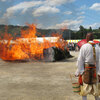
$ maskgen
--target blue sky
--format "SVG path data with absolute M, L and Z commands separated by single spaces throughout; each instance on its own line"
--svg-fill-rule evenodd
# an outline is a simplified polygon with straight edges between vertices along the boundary
M 88 28 L 91 26 L 92 28 L 96 28 L 100 27 L 100 0 L 0 0 L 0 24 L 15 25 L 24 25 L 27 23 L 32 24 L 30 23 L 34 23 L 36 24 L 38 28 L 50 29 L 66 28 L 64 27 L 69 28 L 74 30 L 78 30 L 79 26 L 82 25 L 86 28 Z

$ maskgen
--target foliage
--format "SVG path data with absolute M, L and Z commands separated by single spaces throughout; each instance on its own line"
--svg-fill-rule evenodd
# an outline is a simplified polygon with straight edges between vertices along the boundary
M 87 33 L 89 32 L 93 32 L 95 39 L 99 39 L 100 37 L 100 27 L 97 29 L 92 29 L 92 27 L 87 28 L 89 29 L 84 28 L 81 24 L 78 31 L 74 31 L 67 29 L 62 29 L 64 30 L 60 29 L 37 29 L 37 31 L 36 35 L 39 37 L 43 36 L 50 37 L 53 32 L 53 34 L 57 33 L 62 34 L 62 35 L 65 40 L 72 39 L 84 39 Z M 21 29 L 24 29 L 25 30 L 29 28 L 28 26 L 21 26 L 7 25 L 0 25 L 0 36 L 2 39 L 2 34 L 6 33 L 10 33 L 13 37 L 20 37 Z

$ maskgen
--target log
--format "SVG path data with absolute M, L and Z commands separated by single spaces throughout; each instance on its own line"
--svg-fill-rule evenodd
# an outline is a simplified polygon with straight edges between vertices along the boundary
M 71 57 L 71 56 L 68 50 L 66 49 L 63 50 L 59 48 L 55 47 L 50 47 L 52 48 L 44 49 L 43 53 L 44 59 L 43 60 L 48 62 L 52 62 L 61 60 L 66 58 Z

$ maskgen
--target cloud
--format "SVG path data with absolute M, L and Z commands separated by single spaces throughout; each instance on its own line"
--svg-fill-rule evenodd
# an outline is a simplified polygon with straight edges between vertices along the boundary
M 68 11 L 64 12 L 64 14 L 71 15 L 73 13 L 71 11 Z
M 9 22 L 7 18 L 0 18 L 0 24 L 6 24 L 6 26 Z
M 7 0 L 0 0 L 0 1 L 5 2 Z
M 46 0 L 45 3 L 46 5 L 53 6 L 62 5 L 62 4 L 74 2 L 76 0 Z
M 94 29 L 96 29 L 100 27 L 100 23 L 92 23 L 94 24 L 86 25 L 84 26 L 87 28 L 91 27 L 90 26 Z
M 4 17 L 8 17 L 8 18 L 12 16 L 13 16 L 14 13 L 19 10 L 22 10 L 22 13 L 25 13 L 27 9 L 38 5 L 42 4 L 42 1 L 31 1 L 29 2 L 22 2 L 18 4 L 8 8 L 6 11 L 6 14 L 5 12 Z
M 81 6 L 79 10 L 86 10 L 88 8 L 86 7 L 88 6 L 84 5 L 82 6 Z
M 66 20 L 59 24 L 54 25 L 56 26 L 51 26 L 47 28 L 54 29 L 60 29 L 64 27 L 69 28 L 67 29 L 78 30 L 79 26 L 83 21 L 82 19 L 78 20 Z
M 82 19 L 86 17 L 84 16 L 80 16 L 76 19 L 79 20 L 77 19 Z
M 82 12 L 78 12 L 77 15 L 79 16 L 83 16 L 85 13 L 83 10 Z
M 33 14 L 32 12 L 33 16 L 40 16 L 46 13 L 57 13 L 61 11 L 59 9 L 55 7 L 46 6 L 42 6 L 38 8 L 34 11 L 33 10 Z
M 94 3 L 90 8 L 90 9 L 98 11 L 100 11 L 100 3 Z
M 5 24 L 9 22 L 11 24 L 24 24 L 25 21 L 31 23 L 33 21 L 35 20 L 33 19 L 38 19 L 38 22 L 36 22 L 40 24 L 37 26 L 41 27 L 45 27 L 43 28 L 56 24 L 59 20 L 60 22 L 60 20 L 62 16 L 60 15 L 60 10 L 62 5 L 65 4 L 74 2 L 76 0 L 40 0 L 24 1 L 17 4 L 15 4 L 13 0 L 8 0 L 13 2 L 11 3 L 13 4 L 9 4 L 9 8 L 8 6 L 4 9 L 6 10 L 2 17 L 0 19 L 1 22 Z M 71 12 L 67 12 L 67 14 L 71 14 Z M 38 17 L 38 18 L 35 17 L 39 16 Z M 57 14 L 58 12 L 59 14 Z M 13 5 L 14 4 L 16 5 Z M 40 16 L 42 17 L 39 17 Z
M 44 4 L 38 8 L 34 10 L 32 14 L 34 15 L 32 16 L 41 16 L 47 13 L 56 13 L 61 12 L 59 11 L 61 10 L 56 7 L 66 3 L 70 3 L 76 1 L 74 0 L 46 0 L 42 3 Z M 71 13 L 71 12 L 70 11 L 70 13 Z
M 0 0 L 0 2 L 9 2 L 13 0 L 11 0 Z
M 83 12 L 80 12 L 79 15 L 85 14 L 84 10 Z
M 40 16 L 44 14 L 45 13 L 49 13 L 46 11 L 50 11 L 51 14 L 51 12 L 54 13 L 61 11 L 55 6 L 63 5 L 62 4 L 74 2 L 76 0 L 43 0 L 45 1 L 39 0 L 41 1 L 25 1 L 13 6 L 12 6 L 7 9 L 5 15 L 4 13 L 4 17 L 5 17 L 9 18 L 13 16 L 14 14 L 15 13 L 19 10 L 21 10 L 21 13 L 24 14 L 28 9 L 33 7 L 37 7 L 33 12 L 31 13 L 36 16 L 37 16 L 41 15 Z M 6 0 L 0 0 L 3 1 L 8 1 Z M 39 6 L 38 8 L 37 6 Z
M 36 27 L 42 29 L 46 27 L 42 24 L 36 24 Z

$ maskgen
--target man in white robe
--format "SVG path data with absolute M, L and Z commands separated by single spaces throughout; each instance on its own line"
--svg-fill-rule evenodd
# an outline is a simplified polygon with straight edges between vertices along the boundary
M 99 47 L 95 45 L 95 51 L 96 57 L 96 61 L 94 61 L 93 50 L 93 48 L 91 44 L 89 43 L 95 43 L 93 41 L 93 37 L 92 33 L 88 33 L 86 37 L 87 43 L 85 44 L 81 47 L 77 62 L 77 66 L 78 66 L 77 70 L 75 74 L 76 76 L 83 75 L 85 70 L 84 65 L 85 63 L 92 64 L 96 63 L 96 74 L 99 75 L 100 75 L 100 71 L 99 58 Z M 85 100 L 87 100 L 87 94 L 93 94 L 91 95 L 95 96 L 95 100 L 100 100 L 98 96 L 98 83 L 90 85 L 89 84 L 85 84 L 84 81 L 82 86 L 81 84 L 81 90 L 80 95 L 82 95 L 82 99 Z

